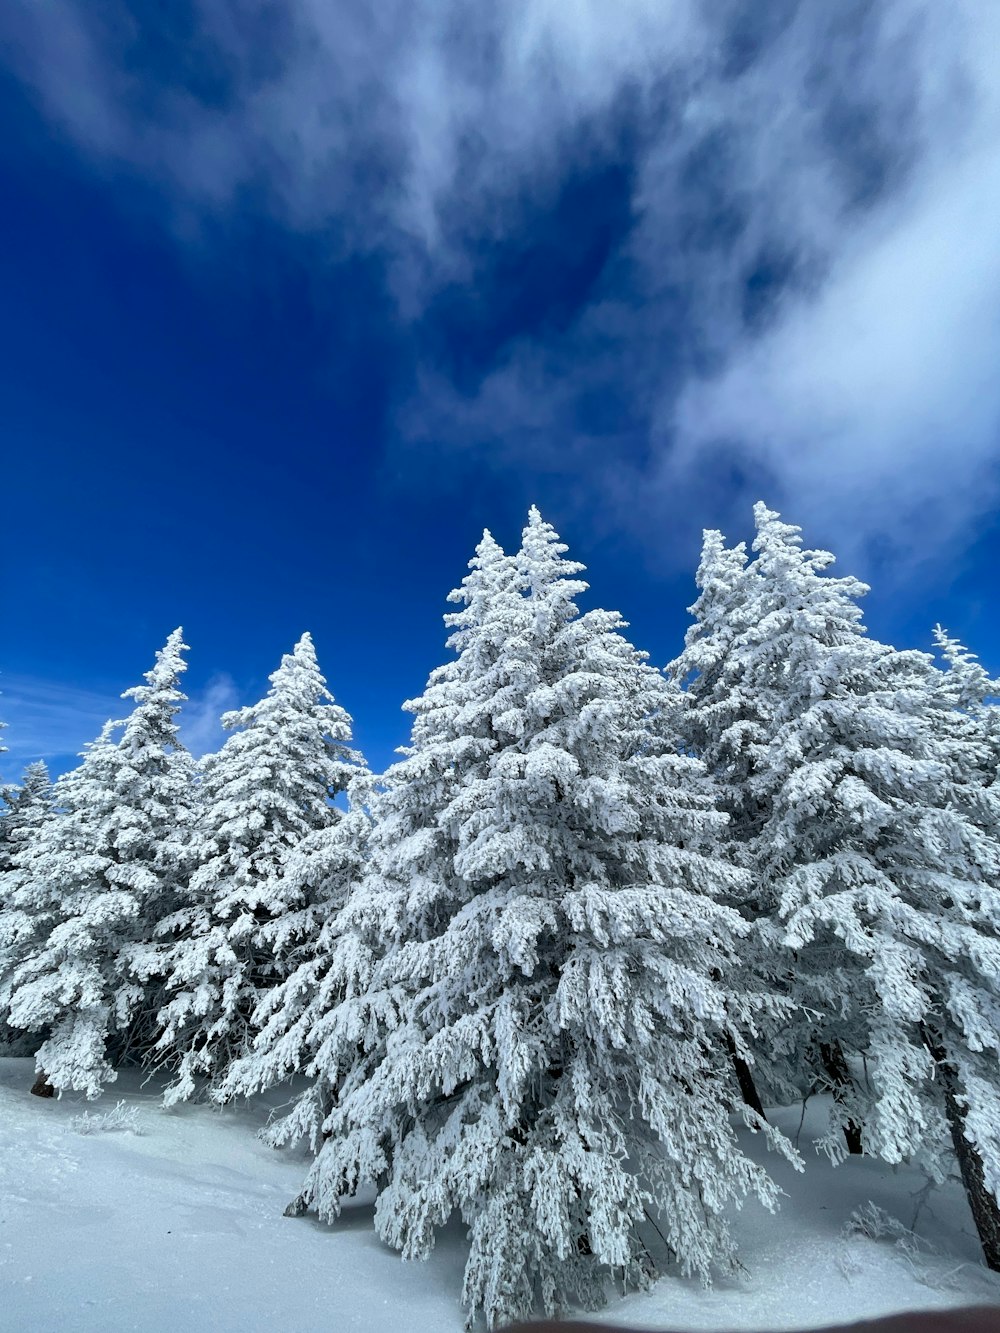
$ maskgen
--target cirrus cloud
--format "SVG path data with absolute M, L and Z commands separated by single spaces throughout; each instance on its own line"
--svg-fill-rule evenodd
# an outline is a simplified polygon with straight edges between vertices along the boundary
M 124 1 L 94 8 L 80 0 L 14 0 L 0 23 L 15 73 L 33 89 L 46 115 L 95 162 L 155 182 L 171 221 L 185 232 L 245 207 L 265 208 L 286 227 L 326 238 L 331 263 L 358 250 L 379 255 L 410 364 L 394 391 L 392 451 L 403 470 L 431 449 L 479 466 L 567 475 L 577 504 L 633 530 L 660 559 L 676 558 L 663 524 L 675 521 L 685 564 L 691 559 L 686 527 L 728 522 L 761 492 L 859 553 L 876 544 L 902 561 L 951 546 L 995 502 L 999 420 L 1000 252 L 994 237 L 1000 199 L 1000 103 L 990 57 L 1000 46 L 1000 13 L 984 0 L 958 0 L 945 8 L 925 0 L 778 0 L 759 6 L 691 0 L 513 0 L 501 7 L 437 2 L 191 1 L 166 18 Z

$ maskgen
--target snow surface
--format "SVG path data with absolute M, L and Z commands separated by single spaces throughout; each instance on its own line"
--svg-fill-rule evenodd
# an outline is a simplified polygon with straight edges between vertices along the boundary
M 34 1061 L 0 1058 L 0 1311 L 6 1328 L 50 1326 L 74 1331 L 136 1329 L 149 1333 L 192 1327 L 218 1331 L 264 1329 L 428 1333 L 462 1329 L 461 1280 L 465 1257 L 461 1227 L 452 1227 L 426 1263 L 405 1263 L 373 1235 L 370 1203 L 350 1207 L 335 1227 L 281 1214 L 301 1186 L 307 1159 L 268 1148 L 254 1136 L 269 1114 L 265 1101 L 219 1110 L 198 1104 L 164 1112 L 158 1089 L 128 1071 L 95 1103 L 70 1095 L 49 1102 L 29 1095 Z M 753 1330 L 802 1328 L 914 1309 L 1000 1302 L 1000 1276 L 985 1269 L 965 1199 L 956 1181 L 931 1192 L 916 1221 L 917 1244 L 843 1234 L 853 1210 L 870 1200 L 909 1227 L 924 1180 L 919 1171 L 856 1158 L 834 1168 L 809 1145 L 828 1128 L 826 1098 L 809 1101 L 800 1141 L 808 1168 L 803 1176 L 766 1150 L 761 1136 L 738 1130 L 746 1152 L 767 1167 L 788 1195 L 774 1218 L 753 1202 L 733 1219 L 746 1276 L 705 1290 L 696 1281 L 665 1277 L 653 1291 L 614 1302 L 594 1319 L 646 1328 Z M 768 1112 L 770 1120 L 795 1138 L 802 1109 L 798 1106 Z M 123 1102 L 123 1107 L 104 1132 L 93 1119 Z

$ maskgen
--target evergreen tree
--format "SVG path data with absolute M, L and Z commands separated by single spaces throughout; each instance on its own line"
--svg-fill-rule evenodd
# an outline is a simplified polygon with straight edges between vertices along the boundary
M 410 1258 L 426 1256 L 451 1213 L 459 1213 L 471 1232 L 464 1290 L 470 1321 L 482 1310 L 490 1325 L 526 1314 L 538 1299 L 549 1314 L 578 1299 L 590 1307 L 603 1302 L 609 1278 L 644 1287 L 659 1271 L 656 1232 L 686 1274 L 736 1262 L 723 1210 L 751 1193 L 772 1208 L 778 1192 L 764 1171 L 743 1156 L 729 1118 L 734 1109 L 796 1160 L 792 1149 L 739 1100 L 723 1046 L 726 1032 L 746 1033 L 771 999 L 736 991 L 727 982 L 746 924 L 714 898 L 739 876 L 715 854 L 721 825 L 697 761 L 678 754 L 668 740 L 676 695 L 620 633 L 622 618 L 602 610 L 579 615 L 573 599 L 585 589 L 555 532 L 532 510 L 519 556 L 509 559 L 486 533 L 456 600 L 465 607 L 447 618 L 458 659 L 432 673 L 423 696 L 405 706 L 415 714 L 411 743 L 374 802 L 368 873 L 337 922 L 343 999 L 324 1017 L 323 1050 L 313 1058 L 329 1098 L 292 1115 L 284 1133 L 309 1131 L 318 1154 L 293 1212 L 312 1207 L 329 1220 L 362 1180 L 377 1186 L 376 1224 L 379 1235 Z
M 764 588 L 756 564 L 749 565 L 744 543 L 728 549 L 720 532 L 706 529 L 696 579 L 699 595 L 689 610 L 695 619 L 686 633 L 684 651 L 665 670 L 674 685 L 684 686 L 678 724 L 686 750 L 702 760 L 712 781 L 718 808 L 729 817 L 724 836 L 729 859 L 748 872 L 754 871 L 755 839 L 766 802 L 758 790 L 760 773 L 767 771 L 771 739 L 781 698 L 778 678 L 765 687 L 747 677 L 745 657 L 764 613 Z M 761 1019 L 749 1062 L 732 1052 L 744 1099 L 760 1112 L 762 1099 L 773 1105 L 784 1105 L 807 1092 L 823 1071 L 805 1066 L 802 1051 L 819 1047 L 811 1017 L 818 997 L 806 993 L 782 941 L 783 931 L 775 919 L 774 905 L 751 872 L 729 892 L 723 891 L 720 900 L 739 912 L 751 926 L 740 953 L 744 988 L 765 987 L 788 998 L 793 1008 Z
M 939 652 L 945 660 L 947 668 L 943 684 L 946 691 L 956 709 L 978 716 L 988 710 L 987 699 L 1000 693 L 1000 682 L 992 679 L 975 654 L 971 653 L 959 640 L 949 635 L 945 629 L 939 624 L 934 627 L 934 641 Z
M 150 1042 L 155 1013 L 155 989 L 144 976 L 144 955 L 156 921 L 176 902 L 178 891 L 176 841 L 187 820 L 191 764 L 178 739 L 175 718 L 183 697 L 177 681 L 185 668 L 181 630 L 171 635 L 144 684 L 124 692 L 136 705 L 125 722 L 108 723 L 76 769 L 58 779 L 54 790 L 58 816 L 45 823 L 21 854 L 0 934 L 7 943 L 10 966 L 4 985 L 8 1021 L 17 1029 L 49 1033 L 36 1055 L 42 1087 L 79 1090 L 94 1098 L 115 1075 L 113 1063 L 137 1054 Z
M 993 890 L 1000 865 L 997 794 L 981 781 L 986 753 L 927 654 L 895 650 L 866 638 L 857 601 L 866 586 L 824 574 L 834 557 L 801 548 L 799 531 L 759 504 L 751 577 L 756 578 L 752 625 L 734 637 L 727 651 L 729 676 L 756 700 L 765 721 L 748 743 L 753 769 L 744 777 L 743 858 L 756 880 L 753 910 L 782 929 L 792 959 L 791 986 L 806 1024 L 818 1015 L 811 1058 L 835 1069 L 834 1122 L 856 1133 L 864 1149 L 892 1163 L 919 1157 L 939 1179 L 946 1173 L 949 1131 L 990 1266 L 1000 1263 L 996 1200 L 1000 1179 L 1000 1108 L 997 1085 L 1000 900 Z M 788 1025 L 802 1055 L 809 1057 L 806 1025 Z M 850 1054 L 866 1058 L 868 1078 L 855 1079 L 848 1066 Z M 822 1144 L 837 1157 L 834 1132 Z
M 1000 693 L 1000 681 L 994 680 L 978 660 L 960 641 L 951 636 L 938 624 L 934 630 L 935 645 L 947 665 L 941 679 L 945 699 L 957 712 L 951 719 L 954 729 L 961 732 L 968 749 L 968 757 L 978 756 L 978 776 L 985 785 L 996 784 L 1000 773 L 1000 709 L 993 701 Z
M 288 974 L 281 983 L 264 992 L 250 1023 L 256 1033 L 251 1050 L 235 1061 L 212 1093 L 218 1102 L 261 1092 L 302 1073 L 312 1080 L 309 1089 L 298 1098 L 292 1115 L 264 1135 L 277 1144 L 305 1136 L 319 1140 L 321 1127 L 336 1092 L 323 1072 L 333 1063 L 325 1046 L 329 1017 L 340 1003 L 370 983 L 373 959 L 369 958 L 359 975 L 357 955 L 344 950 L 342 912 L 352 892 L 364 877 L 371 824 L 367 807 L 372 799 L 372 776 L 363 770 L 352 777 L 347 788 L 349 807 L 333 824 L 308 834 L 290 857 L 283 875 L 304 905 L 287 912 L 263 928 L 270 948 L 284 960 Z
M 260 703 L 224 715 L 223 726 L 234 731 L 219 753 L 204 760 L 201 771 L 199 816 L 187 854 L 190 871 L 187 898 L 180 910 L 160 924 L 160 936 L 175 941 L 169 951 L 168 1000 L 159 1017 L 163 1029 L 154 1057 L 176 1071 L 164 1098 L 167 1105 L 196 1095 L 202 1075 L 211 1087 L 220 1084 L 232 1062 L 249 1052 L 254 1033 L 253 1014 L 268 992 L 286 977 L 291 964 L 287 954 L 297 929 L 308 934 L 317 896 L 308 876 L 287 874 L 291 857 L 311 835 L 325 835 L 340 817 L 330 801 L 345 788 L 360 759 L 347 745 L 352 732 L 349 715 L 335 703 L 319 670 L 311 638 L 306 633 L 270 677 L 271 687 Z
M 313 1078 L 312 1086 L 297 1099 L 291 1113 L 268 1128 L 264 1137 L 277 1147 L 306 1137 L 315 1153 L 329 1137 L 326 1121 L 343 1084 L 363 1085 L 380 1061 L 387 1034 L 397 1024 L 399 988 L 374 985 L 376 966 L 388 948 L 385 880 L 401 893 L 405 882 L 392 879 L 388 870 L 401 850 L 412 859 L 428 839 L 411 808 L 423 803 L 429 811 L 448 803 L 454 790 L 454 767 L 447 750 L 422 758 L 412 746 L 403 750 L 409 762 L 394 764 L 378 782 L 379 792 L 368 786 L 361 798 L 372 811 L 373 821 L 363 834 L 367 847 L 366 875 L 345 893 L 342 910 L 330 914 L 322 934 L 323 988 L 311 998 L 301 1026 L 289 1026 L 289 1036 L 304 1051 L 314 1052 L 310 1063 L 298 1066 Z M 517 585 L 517 565 L 486 532 L 469 567 L 474 571 L 447 600 L 466 602 L 465 610 L 444 619 L 456 632 L 447 642 L 461 651 L 458 659 L 433 671 L 424 694 L 441 693 L 448 706 L 481 706 L 480 696 L 490 685 L 488 674 L 500 651 L 503 631 L 495 614 L 490 618 L 494 601 Z M 483 743 L 472 736 L 451 741 L 456 763 L 465 763 Z M 249 1077 L 260 1074 L 260 1065 L 252 1063 L 238 1090 L 254 1091 Z M 288 999 L 294 1004 L 301 993 L 294 978 L 289 978 Z M 491 679 L 498 699 L 502 699 L 500 677 L 495 671 Z M 289 1209 L 295 1214 L 307 1206 L 301 1197 Z M 416 712 L 421 702 L 408 701 L 403 709 Z M 470 635 L 464 631 L 471 626 L 480 632 Z M 393 925 L 395 944 L 401 938 Z
M 52 786 L 45 763 L 38 761 L 27 766 L 21 786 L 7 788 L 0 795 L 7 809 L 0 817 L 0 1051 L 10 1054 L 31 1054 L 34 1036 L 16 1033 L 2 1016 L 7 1010 L 7 991 L 15 957 L 14 917 L 5 913 L 5 905 L 11 902 L 17 869 L 32 842 L 39 837 L 44 825 L 52 816 Z M 8 927 L 11 938 L 7 938 Z
M 814 1088 L 831 1088 L 836 1098 L 830 1134 L 822 1143 L 835 1157 L 840 1153 L 835 1140 L 841 1133 L 851 1152 L 861 1153 L 860 1131 L 852 1112 L 852 1079 L 837 1036 L 826 1014 L 841 1006 L 846 980 L 832 965 L 828 949 L 790 953 L 782 944 L 784 930 L 778 915 L 777 900 L 759 866 L 761 831 L 770 813 L 775 780 L 774 744 L 789 704 L 786 613 L 796 614 L 813 597 L 814 625 L 825 647 L 854 640 L 860 612 L 854 601 L 868 590 L 857 580 L 822 579 L 806 593 L 800 588 L 787 589 L 772 577 L 760 555 L 748 565 L 744 544 L 727 551 L 720 532 L 708 531 L 697 578 L 700 594 L 691 610 L 696 619 L 686 637 L 684 653 L 667 669 L 673 679 L 687 682 L 683 726 L 688 746 L 702 757 L 715 782 L 721 808 L 729 815 L 730 854 L 750 873 L 750 891 L 728 901 L 754 925 L 742 957 L 750 973 L 794 1002 L 792 1016 L 760 1032 L 754 1076 L 768 1100 L 780 1105 Z M 814 581 L 833 559 L 825 552 L 804 552 Z
M 0 797 L 7 809 L 0 812 L 0 876 L 13 869 L 19 852 L 36 834 L 52 813 L 52 784 L 44 761 L 36 761 L 26 767 L 21 785 L 6 788 L 0 793 Z M 0 888 L 0 903 L 4 895 Z

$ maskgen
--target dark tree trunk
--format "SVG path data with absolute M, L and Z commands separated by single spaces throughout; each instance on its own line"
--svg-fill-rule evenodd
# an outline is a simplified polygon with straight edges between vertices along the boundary
M 47 1075 L 43 1070 L 39 1070 L 36 1077 L 35 1081 L 30 1090 L 30 1094 L 45 1098 L 53 1098 L 55 1095 L 55 1090 L 49 1081 Z
M 982 1158 L 976 1147 L 964 1134 L 965 1112 L 959 1102 L 959 1083 L 957 1071 L 948 1059 L 940 1033 L 922 1024 L 921 1035 L 936 1064 L 944 1095 L 945 1109 L 964 1187 L 983 1250 L 985 1261 L 990 1269 L 1000 1272 L 1000 1207 L 996 1198 L 986 1185 Z
M 725 1038 L 727 1046 L 734 1068 L 744 1102 L 759 1115 L 767 1120 L 748 1065 L 739 1055 L 732 1035 L 727 1031 Z
M 841 1107 L 844 1102 L 844 1091 L 852 1085 L 852 1077 L 839 1042 L 835 1041 L 830 1043 L 821 1043 L 819 1049 L 822 1065 L 833 1086 L 833 1097 Z M 851 1155 L 862 1155 L 861 1128 L 853 1120 L 849 1120 L 844 1129 L 845 1139 Z

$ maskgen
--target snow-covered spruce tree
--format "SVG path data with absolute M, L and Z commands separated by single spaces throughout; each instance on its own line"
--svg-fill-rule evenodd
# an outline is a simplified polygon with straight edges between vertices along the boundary
M 35 1007 L 35 1017 L 22 1011 L 16 1024 L 11 1016 L 15 997 L 25 982 L 25 967 L 42 955 L 61 918 L 61 899 L 55 879 L 59 870 L 53 866 L 55 848 L 70 807 L 87 805 L 88 780 L 99 766 L 98 752 L 110 747 L 114 723 L 107 722 L 97 740 L 86 745 L 81 767 L 61 776 L 52 790 L 53 817 L 47 826 L 21 848 L 18 863 L 4 876 L 4 899 L 0 912 L 0 1022 L 10 1042 L 18 1045 L 32 1037 L 37 1050 L 48 1022 L 46 1015 L 57 1012 L 53 1003 Z M 55 1091 L 41 1069 L 32 1090 L 43 1096 L 53 1096 Z M 56 870 L 52 882 L 40 881 L 40 874 L 50 874 L 50 867 Z
M 743 543 L 728 551 L 719 532 L 706 532 L 697 581 L 701 594 L 691 609 L 696 620 L 687 633 L 684 652 L 667 670 L 673 680 L 686 682 L 683 728 L 688 745 L 703 759 L 716 784 L 721 808 L 731 816 L 728 830 L 733 858 L 751 872 L 750 892 L 731 902 L 754 926 L 742 956 L 749 971 L 796 1002 L 792 1018 L 760 1034 L 755 1050 L 754 1076 L 768 1100 L 780 1104 L 814 1087 L 829 1088 L 836 1094 L 830 1134 L 822 1143 L 836 1157 L 841 1150 L 836 1140 L 841 1132 L 851 1152 L 862 1151 L 853 1083 L 838 1034 L 847 1020 L 843 1002 L 850 989 L 828 946 L 818 945 L 790 952 L 784 945 L 777 896 L 760 870 L 761 834 L 772 809 L 775 787 L 788 773 L 775 768 L 775 739 L 791 705 L 784 613 L 810 607 L 818 654 L 857 642 L 860 612 L 855 599 L 868 590 L 856 580 L 817 579 L 833 558 L 824 553 L 802 553 L 815 586 L 803 597 L 799 588 L 788 590 L 766 574 L 760 556 L 748 565 Z
M 269 1129 L 264 1136 L 276 1144 L 305 1137 L 321 1142 L 321 1128 L 336 1093 L 325 1074 L 331 1063 L 325 1042 L 331 1015 L 342 1002 L 366 990 L 372 974 L 373 956 L 363 958 L 345 946 L 343 908 L 364 876 L 371 823 L 367 807 L 372 799 L 372 776 L 364 770 L 353 775 L 347 787 L 349 806 L 331 825 L 309 833 L 290 856 L 283 877 L 293 887 L 303 906 L 289 911 L 261 928 L 266 943 L 285 964 L 286 979 L 264 992 L 250 1023 L 256 1033 L 252 1049 L 233 1063 L 212 1094 L 217 1102 L 253 1095 L 304 1073 L 312 1083 L 297 1099 L 292 1115 Z
M 967 715 L 949 706 L 938 675 L 924 654 L 894 652 L 880 647 L 878 668 L 867 687 L 854 678 L 839 727 L 857 753 L 812 791 L 824 844 L 810 843 L 803 812 L 783 802 L 774 819 L 778 843 L 799 842 L 798 858 L 773 857 L 770 872 L 784 871 L 782 907 L 792 945 L 835 933 L 853 958 L 864 962 L 870 1029 L 865 1046 L 874 1092 L 864 1140 L 889 1161 L 933 1152 L 946 1120 L 988 1266 L 1000 1270 L 1000 1078 L 1000 898 L 996 891 L 1000 861 L 1000 793 L 982 782 L 993 749 L 983 731 L 970 731 Z M 775 565 L 795 564 L 779 532 L 773 535 Z
M 2 1017 L 7 1011 L 9 1003 L 9 989 L 15 957 L 20 953 L 15 950 L 15 936 L 22 933 L 23 923 L 15 927 L 15 913 L 5 914 L 5 905 L 10 903 L 15 882 L 15 875 L 29 846 L 41 833 L 43 826 L 53 815 L 52 786 L 46 765 L 41 760 L 27 765 L 21 786 L 7 788 L 0 795 L 7 808 L 0 816 L 0 1051 L 9 1054 L 31 1054 L 38 1041 L 33 1034 L 16 1033 Z
M 6 954 L 3 942 L 4 920 L 4 907 L 11 902 L 15 881 L 15 874 L 28 851 L 28 847 L 40 834 L 43 826 L 53 815 L 53 789 L 46 765 L 39 761 L 27 766 L 20 786 L 9 786 L 0 793 L 0 799 L 7 808 L 0 813 L 0 995 L 3 988 L 3 978 L 10 976 L 12 953 L 9 946 Z M 13 928 L 13 916 L 6 920 L 7 926 Z
M 985 761 L 979 768 L 982 782 L 993 784 L 1000 778 L 1000 707 L 989 701 L 1000 695 L 1000 681 L 993 679 L 978 660 L 960 641 L 950 636 L 939 624 L 934 629 L 935 646 L 947 665 L 941 679 L 946 698 L 965 719 L 964 729 L 972 744 L 974 752 L 979 753 Z
M 18 854 L 52 815 L 52 785 L 45 761 L 36 761 L 26 767 L 21 785 L 6 788 L 0 795 L 6 809 L 0 811 L 0 876 L 15 867 Z M 0 888 L 0 904 L 5 896 Z
M 424 851 L 431 850 L 428 820 L 415 813 L 422 807 L 431 812 L 447 806 L 455 791 L 455 767 L 446 748 L 425 756 L 410 746 L 407 761 L 393 765 L 378 782 L 378 792 L 368 783 L 359 798 L 375 816 L 362 835 L 366 844 L 365 873 L 345 895 L 342 908 L 328 917 L 322 936 L 323 991 L 310 996 L 290 977 L 287 1003 L 309 1004 L 302 1023 L 289 1028 L 291 1041 L 311 1053 L 311 1062 L 298 1065 L 314 1082 L 296 1101 L 291 1113 L 270 1126 L 263 1136 L 276 1147 L 306 1138 L 316 1153 L 329 1137 L 327 1118 L 342 1088 L 363 1086 L 383 1057 L 386 1038 L 398 1023 L 404 991 L 399 987 L 373 981 L 381 957 L 401 942 L 403 926 L 413 935 L 418 927 L 401 916 L 402 902 L 390 900 L 391 894 L 408 896 L 415 875 L 425 865 Z M 493 603 L 513 589 L 520 598 L 517 565 L 485 532 L 461 589 L 449 593 L 449 600 L 466 602 L 465 610 L 444 619 L 457 630 L 448 645 L 463 649 L 457 659 L 432 672 L 424 699 L 434 690 L 453 711 L 463 700 L 481 709 L 484 692 L 501 688 L 501 676 L 488 674 L 501 651 L 503 636 Z M 460 765 L 484 746 L 473 730 L 468 737 L 451 738 L 450 747 Z M 288 1210 L 295 1215 L 308 1206 L 304 1193 Z M 393 870 L 402 849 L 407 874 Z M 406 710 L 418 711 L 422 701 L 404 703 Z M 245 1081 L 238 1091 L 257 1090 Z M 294 1053 L 285 1056 L 290 1073 Z M 422 887 L 423 898 L 431 891 L 428 883 Z
M 939 623 L 934 628 L 934 641 L 939 653 L 945 660 L 947 667 L 944 685 L 957 709 L 975 714 L 985 707 L 987 699 L 1000 693 L 1000 682 L 992 679 L 975 654 L 969 651 L 961 641 L 949 635 Z
M 697 761 L 679 755 L 666 739 L 675 694 L 619 632 L 624 623 L 615 612 L 578 613 L 573 598 L 586 587 L 554 531 L 532 510 L 518 557 L 509 560 L 487 533 L 456 599 L 466 606 L 448 619 L 458 659 L 433 673 L 422 697 L 406 705 L 415 715 L 411 743 L 375 802 L 368 874 L 345 908 L 341 939 L 362 961 L 344 971 L 358 977 L 371 965 L 371 985 L 334 1009 L 327 1019 L 326 1055 L 314 1059 L 336 1097 L 317 1135 L 318 1154 L 293 1212 L 312 1207 L 329 1220 L 361 1181 L 375 1182 L 377 1233 L 409 1257 L 423 1257 L 453 1212 L 464 1218 L 471 1239 L 463 1292 L 471 1321 L 482 1310 L 489 1325 L 523 1316 L 538 1302 L 550 1314 L 577 1300 L 590 1307 L 603 1303 L 609 1282 L 645 1286 L 658 1274 L 656 1230 L 685 1275 L 736 1263 L 724 1211 L 751 1193 L 773 1208 L 778 1191 L 764 1171 L 743 1155 L 729 1115 L 735 1110 L 796 1160 L 793 1150 L 741 1101 L 724 1047 L 724 1033 L 749 1029 L 769 997 L 734 992 L 725 980 L 746 927 L 714 897 L 739 875 L 716 857 L 720 824 Z
M 270 677 L 271 688 L 259 703 L 225 714 L 222 724 L 235 733 L 201 767 L 199 814 L 188 850 L 189 879 L 186 900 L 179 911 L 161 923 L 160 936 L 173 943 L 169 949 L 168 1000 L 160 1014 L 161 1034 L 153 1059 L 174 1069 L 175 1075 L 164 1096 L 167 1106 L 195 1096 L 200 1087 L 220 1084 L 232 1062 L 249 1052 L 254 1033 L 253 1014 L 269 990 L 287 977 L 296 929 L 306 936 L 315 925 L 317 891 L 308 874 L 286 874 L 289 860 L 307 838 L 326 833 L 341 817 L 331 803 L 357 769 L 361 758 L 348 747 L 352 721 L 327 690 L 309 634 L 305 634 Z
M 781 681 L 776 677 L 765 688 L 746 679 L 745 655 L 764 613 L 762 583 L 756 566 L 749 566 L 744 543 L 728 549 L 720 532 L 706 529 L 696 580 L 699 596 L 689 609 L 694 619 L 685 636 L 684 651 L 665 669 L 669 680 L 684 688 L 677 722 L 686 750 L 702 760 L 712 781 L 718 807 L 729 817 L 724 836 L 730 860 L 749 871 L 754 866 L 755 840 L 763 807 L 756 785 L 759 772 L 768 770 L 770 744 L 781 699 Z M 750 875 L 719 900 L 739 911 L 752 927 L 739 952 L 748 990 L 763 986 L 794 1000 L 794 1008 L 759 1023 L 750 1063 L 733 1051 L 734 1064 L 746 1102 L 762 1113 L 761 1099 L 778 1106 L 797 1099 L 815 1081 L 817 1070 L 803 1070 L 803 1050 L 819 1051 L 811 1018 L 817 998 L 803 986 L 782 943 L 783 929 L 775 920 L 774 903 Z
M 761 908 L 784 926 L 786 947 L 793 951 L 795 996 L 823 1013 L 819 1036 L 866 1060 L 867 1079 L 845 1078 L 834 1116 L 859 1125 L 862 1147 L 890 1162 L 919 1158 L 940 1178 L 946 1170 L 949 1130 L 989 1265 L 1000 1266 L 1000 1083 L 996 1073 L 1000 1036 L 1000 899 L 995 890 L 1000 863 L 998 795 L 980 780 L 985 757 L 927 654 L 897 651 L 866 638 L 856 600 L 867 589 L 857 582 L 823 575 L 833 556 L 801 549 L 799 531 L 759 504 L 753 573 L 760 579 L 757 624 L 737 644 L 735 669 L 745 690 L 775 698 L 769 733 L 751 742 L 763 747 L 747 783 L 754 816 L 745 833 Z M 832 1133 L 824 1144 L 835 1156 L 838 1140 Z
M 144 981 L 144 956 L 156 922 L 177 904 L 177 840 L 187 821 L 191 764 L 177 737 L 176 715 L 183 697 L 177 682 L 184 668 L 182 634 L 179 629 L 169 636 L 144 684 L 124 692 L 136 705 L 126 721 L 107 724 L 76 769 L 58 779 L 54 794 L 57 813 L 28 844 L 17 869 L 3 933 L 15 954 L 7 988 L 9 1022 L 16 1028 L 49 1034 L 35 1055 L 41 1082 L 60 1091 L 73 1088 L 96 1098 L 104 1084 L 115 1079 L 114 1062 L 139 1057 L 154 1036 L 156 983 Z

